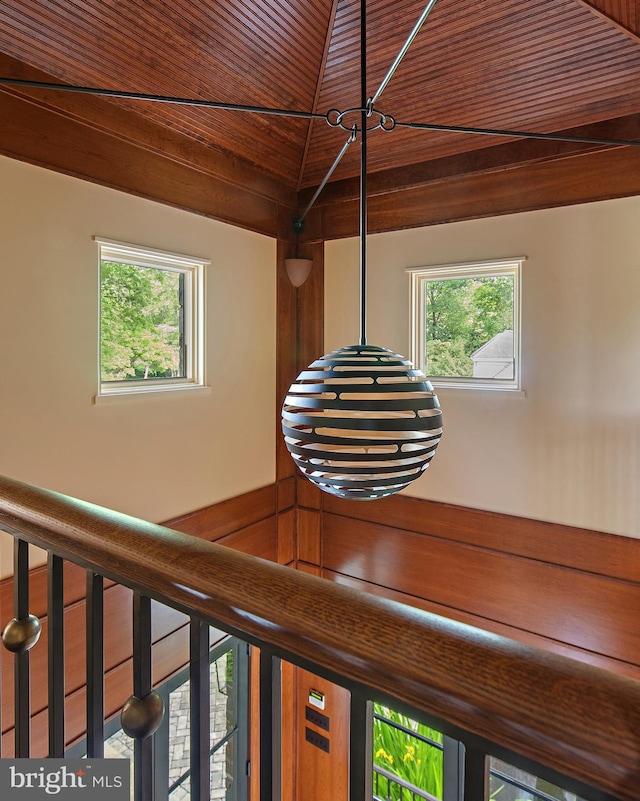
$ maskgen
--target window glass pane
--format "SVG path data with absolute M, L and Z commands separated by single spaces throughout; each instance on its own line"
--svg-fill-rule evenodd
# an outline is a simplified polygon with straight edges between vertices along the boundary
M 234 665 L 236 655 L 235 650 L 231 650 L 210 664 L 210 705 L 211 727 L 211 740 L 210 745 L 212 749 L 232 731 L 237 723 L 236 687 Z
M 222 800 L 227 801 L 237 801 L 237 788 L 234 779 L 234 747 L 237 735 L 233 735 L 229 740 L 212 754 L 210 763 L 211 767 L 211 789 L 210 798 L 214 801 Z
M 556 799 L 560 801 L 583 801 L 578 796 L 553 784 L 502 761 L 492 757 L 490 761 L 490 801 L 548 801 L 548 799 Z
M 425 281 L 425 371 L 428 376 L 459 377 L 512 380 L 515 376 L 514 359 L 514 275 L 486 275 Z
M 237 685 L 235 664 L 237 653 L 235 649 L 227 652 L 211 663 L 210 669 L 211 741 L 211 799 L 225 799 L 225 801 L 234 801 L 236 797 L 236 789 L 234 781 L 235 771 L 235 744 L 237 733 L 232 735 L 223 745 L 219 745 L 237 726 Z
M 170 693 L 167 712 L 169 717 L 169 783 L 170 787 L 182 777 L 190 769 L 190 699 L 189 695 L 190 687 L 190 682 L 186 681 Z
M 185 362 L 182 344 L 184 311 L 183 306 L 185 273 L 102 260 L 101 268 L 101 381 L 119 381 L 185 377 Z
M 182 783 L 173 789 L 169 796 L 170 801 L 191 801 L 190 778 L 187 776 Z
M 234 775 L 234 743 L 237 731 L 227 740 L 236 727 L 237 721 L 235 666 L 236 652 L 235 648 L 223 654 L 210 665 L 210 717 L 211 781 L 211 799 L 223 799 L 231 801 L 235 798 Z M 168 710 L 169 720 L 169 787 L 175 785 L 190 770 L 190 724 L 189 691 L 190 683 L 188 679 L 170 693 Z M 189 787 L 186 779 L 170 793 L 171 800 L 181 799 L 180 788 Z
M 442 734 L 380 704 L 374 704 L 374 727 L 373 746 L 374 770 L 373 781 L 374 799 L 385 801 L 400 801 L 404 798 L 421 799 L 442 799 L 443 788 L 442 743 Z
M 105 739 L 104 747 L 105 749 L 105 758 L 126 758 L 131 760 L 133 766 L 134 752 L 134 740 L 127 735 L 122 729 L 117 729 L 111 736 Z

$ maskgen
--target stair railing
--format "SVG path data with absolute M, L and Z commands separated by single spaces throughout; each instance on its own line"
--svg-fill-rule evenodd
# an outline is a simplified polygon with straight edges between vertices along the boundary
M 351 694 L 349 793 L 351 801 L 371 798 L 371 699 L 381 700 L 434 727 L 461 743 L 458 797 L 467 801 L 482 801 L 486 797 L 488 753 L 539 773 L 591 801 L 638 801 L 640 784 L 640 682 L 412 608 L 299 572 L 100 507 L 5 478 L 0 478 L 0 528 L 15 537 L 15 618 L 5 630 L 5 643 L 15 651 L 16 756 L 29 756 L 29 647 L 37 637 L 38 621 L 29 617 L 27 542 L 49 552 L 49 630 L 60 633 L 62 624 L 61 559 L 73 562 L 87 570 L 87 739 L 89 756 L 101 756 L 103 736 L 102 659 L 102 579 L 111 579 L 134 590 L 134 694 L 123 710 L 123 721 L 136 738 L 136 799 L 150 801 L 154 796 L 149 739 L 161 713 L 151 681 L 151 598 L 191 616 L 192 665 L 201 664 L 201 651 L 209 646 L 202 627 L 212 625 L 260 648 L 260 800 L 276 800 L 279 785 L 278 742 L 273 736 L 280 660 L 285 660 L 347 688 Z M 64 706 L 54 642 L 50 656 L 49 735 L 51 756 L 64 754 Z M 198 775 L 206 785 L 207 768 L 197 762 L 207 731 L 195 726 L 193 774 L 198 798 Z

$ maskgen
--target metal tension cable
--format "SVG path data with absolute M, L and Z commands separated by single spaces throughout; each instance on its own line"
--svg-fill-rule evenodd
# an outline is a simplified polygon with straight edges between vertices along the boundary
M 293 231 L 296 235 L 304 231 L 304 220 L 349 147 L 361 130 L 360 199 L 360 226 L 362 243 L 361 250 L 361 264 L 366 261 L 366 184 L 367 132 L 380 129 L 388 133 L 398 127 L 420 130 L 506 137 L 616 146 L 640 147 L 640 141 L 578 136 L 511 130 L 398 121 L 392 116 L 379 111 L 373 107 L 387 86 L 434 7 L 437 0 L 429 0 L 375 94 L 367 99 L 366 84 L 366 0 L 361 0 L 360 51 L 361 73 L 361 107 L 343 110 L 331 109 L 325 114 L 287 109 L 229 103 L 199 99 L 98 88 L 6 77 L 0 77 L 0 85 L 41 89 L 197 107 L 237 111 L 311 120 L 323 119 L 333 128 L 339 127 L 351 134 L 302 214 L 293 220 Z M 361 276 L 361 343 L 366 345 L 364 300 L 366 275 Z M 360 129 L 357 124 L 349 125 L 344 121 L 349 115 L 360 113 Z M 366 121 L 377 118 L 377 122 L 368 126 Z M 367 271 L 361 266 L 361 273 Z

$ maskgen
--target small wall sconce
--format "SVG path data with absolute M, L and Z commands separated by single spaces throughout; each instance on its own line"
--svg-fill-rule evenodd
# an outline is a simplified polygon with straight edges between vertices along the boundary
M 285 265 L 288 277 L 294 287 L 299 287 L 305 282 L 309 275 L 313 264 L 312 259 L 294 258 L 285 259 Z

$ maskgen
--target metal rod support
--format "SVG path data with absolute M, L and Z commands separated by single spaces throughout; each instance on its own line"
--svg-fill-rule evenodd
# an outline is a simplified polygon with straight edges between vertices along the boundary
M 399 53 L 377 91 L 370 101 L 372 107 L 380 96 L 388 84 L 411 45 L 415 39 L 424 23 L 435 5 L 436 0 L 429 0 L 424 10 Z
M 133 598 L 133 691 L 136 698 L 144 700 L 152 690 L 152 657 L 151 598 L 135 591 Z M 153 801 L 154 789 L 153 762 L 153 739 L 149 737 L 136 737 L 134 744 L 134 801 Z
M 4 77 L 0 77 L 0 85 L 24 87 L 144 101 L 246 112 L 294 118 L 327 120 L 327 114 L 275 108 L 226 103 L 189 98 L 166 96 L 54 83 Z M 603 138 L 577 137 L 524 131 L 495 129 L 466 126 L 457 126 L 407 122 L 396 122 L 395 126 L 424 130 L 522 138 L 532 138 L 544 140 L 574 142 L 615 146 L 640 146 L 640 141 Z M 368 105 L 370 109 L 381 92 L 380 88 L 372 100 L 365 99 L 364 105 Z
M 86 670 L 87 754 L 88 758 L 104 758 L 104 645 L 103 624 L 104 614 L 103 577 L 88 570 L 86 586 Z
M 363 346 L 367 344 L 366 333 L 366 301 L 367 287 L 366 283 L 367 259 L 367 106 L 367 56 L 366 49 L 367 45 L 366 28 L 367 21 L 366 0 L 361 0 L 360 41 L 361 101 L 361 132 L 360 181 L 360 340 L 359 344 Z
M 52 83 L 22 79 L 4 77 L 0 77 L 0 85 L 15 86 L 110 97 L 208 108 L 248 112 L 279 116 L 307 119 L 326 119 L 325 115 L 317 113 L 294 110 L 228 103 L 199 99 L 115 90 L 102 88 Z
M 354 128 L 350 136 L 345 143 L 332 165 L 303 212 L 295 221 L 296 224 L 300 225 L 303 221 L 329 180 L 350 145 L 356 139 L 356 129 Z
M 63 758 L 65 754 L 65 659 L 64 636 L 64 591 L 63 559 L 49 552 L 47 565 L 48 625 L 48 719 L 49 758 Z
M 191 618 L 190 625 L 190 767 L 192 798 L 208 799 L 210 795 L 210 684 L 209 645 L 209 626 L 196 618 Z
M 259 699 L 260 719 L 259 723 L 260 761 L 260 801 L 280 801 L 281 794 L 280 729 L 280 693 L 279 689 L 281 681 L 280 661 L 274 654 L 273 650 L 266 645 L 260 648 L 259 665 Z
M 396 121 L 396 127 L 401 127 L 420 130 L 469 134 L 545 140 L 552 141 L 598 144 L 614 146 L 625 146 L 640 147 L 640 140 L 625 140 L 591 137 L 585 137 L 548 133 L 543 133 L 502 129 L 497 129 L 461 126 L 455 126 L 435 124 Z
M 462 798 L 464 783 L 465 757 L 465 752 L 464 745 L 459 741 L 449 736 L 443 736 L 443 787 L 442 792 L 443 801 L 458 801 Z
M 487 762 L 487 755 L 481 750 L 467 746 L 465 751 L 463 801 L 476 801 L 479 799 L 487 798 L 489 785 L 489 776 Z
M 15 756 L 19 758 L 25 758 L 30 756 L 30 713 L 31 709 L 30 676 L 30 655 L 28 649 L 21 649 L 14 654 L 14 680 L 15 736 Z M 14 542 L 14 618 L 19 621 L 25 620 L 29 614 L 29 546 L 27 542 L 16 538 Z
M 350 701 L 349 760 L 349 801 L 359 801 L 363 799 L 369 799 L 373 797 L 373 725 L 372 704 L 360 690 L 352 689 Z

